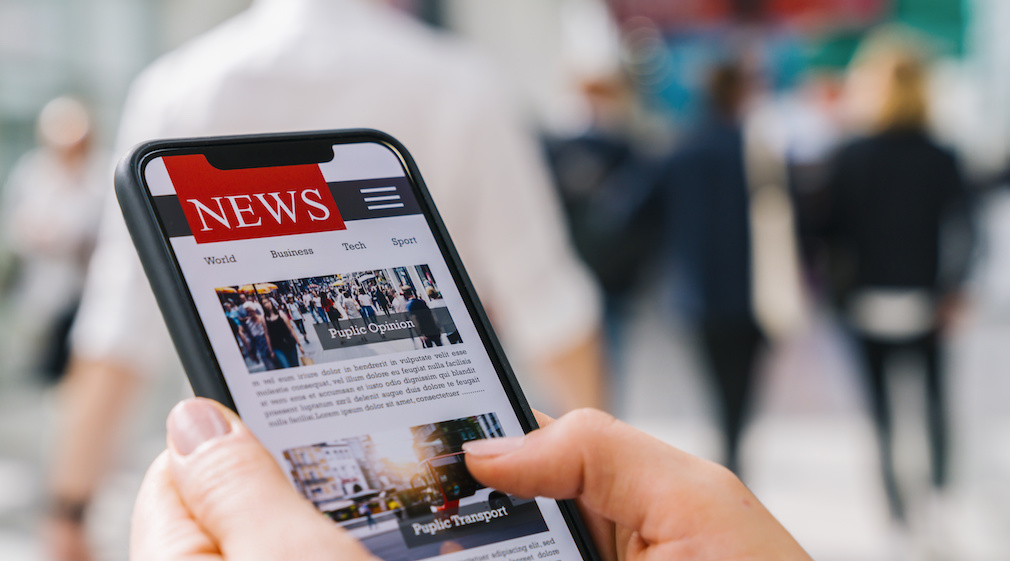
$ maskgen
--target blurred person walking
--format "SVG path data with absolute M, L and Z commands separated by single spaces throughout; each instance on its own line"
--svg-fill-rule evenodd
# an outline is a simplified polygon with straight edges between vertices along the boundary
M 373 299 L 368 290 L 364 289 L 357 294 L 355 299 L 360 311 L 361 316 L 366 323 L 376 323 L 375 316 L 375 310 L 373 306 Z
M 342 310 L 346 318 L 351 319 L 362 318 L 356 298 L 356 291 L 352 292 L 345 288 L 336 291 L 335 298 L 336 305 Z
M 305 342 L 309 342 L 307 335 L 304 318 L 303 314 L 308 313 L 307 309 L 301 302 L 300 298 L 289 296 L 286 299 L 285 307 L 289 316 L 303 337 Z
M 262 308 L 251 306 L 246 308 L 247 312 L 246 329 L 249 334 L 251 339 L 255 363 L 263 363 L 265 370 L 273 370 L 277 368 L 277 364 L 275 360 L 274 350 L 270 342 L 270 336 Z
M 222 306 L 229 322 L 229 325 L 244 357 L 251 360 L 249 352 L 249 340 L 246 334 L 245 322 L 240 316 L 240 308 L 236 307 L 234 303 L 230 301 L 224 301 Z
M 384 291 L 381 287 L 375 286 L 371 292 L 373 301 L 381 310 L 384 315 L 389 315 L 390 311 L 389 306 L 389 301 Z
M 72 97 L 59 97 L 46 104 L 39 116 L 36 130 L 39 147 L 23 156 L 16 164 L 0 196 L 0 241 L 14 257 L 13 280 L 0 302 L 11 305 L 13 323 L 17 325 L 6 352 L 0 354 L 10 361 L 6 366 L 14 370 L 26 369 L 41 375 L 48 381 L 56 381 L 62 374 L 69 356 L 68 334 L 80 300 L 88 261 L 95 244 L 103 197 L 111 179 L 108 155 L 94 147 L 94 125 L 89 110 L 81 101 Z
M 444 346 L 441 339 L 442 331 L 434 317 L 434 315 L 429 306 L 421 299 L 415 295 L 413 289 L 409 288 L 403 288 L 403 294 L 406 301 L 406 313 L 416 327 L 422 343 L 425 348 L 429 348 L 435 346 Z
M 742 116 L 748 86 L 744 70 L 734 63 L 722 63 L 712 68 L 707 85 L 708 112 L 668 159 L 660 192 L 664 204 L 667 257 L 676 308 L 694 325 L 708 369 L 714 381 L 724 436 L 724 465 L 739 474 L 739 444 L 752 394 L 756 361 L 764 337 L 753 312 L 752 293 L 753 283 L 749 185 L 746 178 Z
M 398 291 L 392 301 L 392 308 L 395 313 L 407 313 L 407 300 L 404 295 L 404 291 L 408 289 L 406 287 L 399 292 Z
M 937 490 L 944 488 L 948 475 L 947 409 L 944 395 L 943 334 L 958 310 L 961 300 L 961 287 L 968 265 L 968 244 L 953 252 L 945 233 L 960 231 L 962 241 L 967 238 L 968 198 L 955 156 L 932 140 L 926 131 L 928 114 L 927 69 L 923 60 L 910 48 L 887 40 L 869 45 L 863 55 L 855 61 L 850 79 L 861 97 L 859 110 L 870 119 L 872 133 L 843 147 L 837 155 L 826 187 L 827 213 L 820 230 L 829 247 L 834 294 L 862 354 L 873 417 L 878 437 L 884 482 L 892 517 L 904 522 L 906 511 L 894 465 L 890 399 L 887 380 L 887 368 L 898 355 L 914 355 L 922 361 L 921 374 L 925 383 L 932 483 Z
M 632 85 L 621 69 L 585 77 L 578 85 L 591 116 L 588 129 L 575 137 L 546 139 L 546 149 L 557 189 L 561 198 L 573 244 L 579 255 L 595 276 L 603 292 L 607 358 L 611 375 L 609 404 L 618 411 L 623 404 L 625 380 L 621 369 L 624 332 L 634 294 L 644 270 L 654 257 L 659 217 L 656 206 L 648 204 L 657 176 L 657 162 L 642 147 L 644 135 L 635 122 L 636 102 Z
M 314 291 L 312 295 L 312 309 L 317 318 L 317 323 L 327 323 L 326 316 L 323 309 L 322 299 L 318 291 Z
M 296 333 L 284 311 L 274 305 L 273 301 L 268 299 L 264 302 L 266 331 L 272 352 L 272 356 L 279 368 L 287 368 L 299 366 L 298 350 L 304 354 L 304 350 L 297 337 Z
M 305 291 L 301 297 L 301 300 L 309 316 L 313 323 L 320 323 L 318 317 L 319 317 L 316 310 L 314 300 L 314 293 L 311 291 Z
M 321 308 L 323 315 L 327 318 L 327 322 L 333 327 L 340 329 L 339 319 L 342 315 L 340 311 L 336 308 L 336 302 L 331 293 L 328 291 L 323 294 L 321 301 Z M 339 299 L 339 291 L 337 296 Z
M 248 10 L 160 59 L 138 77 L 125 104 L 117 146 L 121 152 L 143 140 L 168 137 L 365 127 L 388 131 L 411 149 L 474 283 L 521 376 L 547 389 L 555 411 L 603 403 L 603 370 L 599 346 L 600 308 L 597 287 L 568 246 L 558 206 L 532 136 L 524 127 L 506 85 L 485 60 L 460 43 L 436 33 L 382 3 L 347 0 L 256 0 Z M 109 197 L 102 230 L 73 337 L 73 358 L 60 432 L 55 450 L 51 490 L 54 500 L 53 548 L 60 559 L 80 559 L 87 555 L 81 516 L 63 517 L 60 512 L 82 513 L 86 509 L 115 449 L 117 430 L 140 387 L 165 364 L 177 364 L 141 267 L 113 197 Z M 516 292 L 528 296 L 516 302 Z

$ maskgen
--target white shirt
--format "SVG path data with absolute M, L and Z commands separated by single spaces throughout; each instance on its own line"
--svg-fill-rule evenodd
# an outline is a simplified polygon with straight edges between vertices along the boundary
M 0 238 L 11 252 L 21 259 L 20 279 L 14 301 L 31 308 L 33 315 L 51 319 L 77 299 L 82 288 L 87 260 L 96 238 L 104 191 L 109 179 L 108 157 L 105 153 L 89 155 L 78 170 L 71 170 L 50 150 L 39 148 L 28 153 L 18 160 L 0 194 Z
M 262 306 L 257 302 L 253 300 L 248 300 L 242 304 L 242 308 L 246 311 L 247 317 L 253 317 L 254 310 L 258 315 L 265 317 L 265 312 Z
M 937 326 L 934 298 L 927 289 L 883 287 L 867 287 L 858 290 L 851 296 L 848 305 L 848 317 L 853 327 L 862 334 L 874 338 L 887 341 L 905 341 L 924 336 Z
M 521 360 L 543 358 L 583 339 L 600 326 L 599 291 L 568 245 L 559 208 L 535 142 L 524 128 L 504 86 L 486 62 L 458 44 L 383 6 L 348 0 L 259 0 L 248 10 L 157 61 L 134 82 L 125 107 L 118 143 L 120 153 L 140 141 L 156 138 L 360 127 L 380 129 L 399 139 L 414 156 L 476 288 L 506 346 Z M 111 199 L 75 333 L 75 353 L 131 361 L 141 369 L 171 345 L 150 334 L 160 317 L 115 203 Z
M 39 147 L 18 160 L 0 194 L 0 257 L 6 250 L 17 257 L 18 271 L 8 293 L 3 294 L 11 312 L 7 319 L 17 327 L 10 335 L 9 343 L 22 352 L 15 354 L 27 360 L 37 360 L 52 336 L 51 330 L 62 315 L 71 312 L 81 295 L 87 263 L 95 243 L 105 190 L 110 178 L 107 154 L 92 154 L 75 169 L 71 169 L 51 150 Z M 19 357 L 0 356 L 0 364 L 8 359 Z M 16 362 L 5 365 L 12 367 L 22 366 Z
M 401 294 L 397 294 L 393 300 L 392 305 L 394 312 L 399 313 L 405 313 L 407 310 L 407 301 Z

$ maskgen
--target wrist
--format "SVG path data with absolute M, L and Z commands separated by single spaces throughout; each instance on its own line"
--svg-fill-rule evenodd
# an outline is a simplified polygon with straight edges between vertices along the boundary
M 76 524 L 80 524 L 84 521 L 90 502 L 89 498 L 76 498 L 53 496 L 48 503 L 47 511 L 50 518 Z

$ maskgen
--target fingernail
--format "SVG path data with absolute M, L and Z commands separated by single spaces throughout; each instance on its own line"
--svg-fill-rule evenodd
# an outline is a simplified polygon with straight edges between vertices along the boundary
M 175 406 L 169 415 L 167 423 L 168 437 L 172 446 L 179 454 L 186 456 L 202 444 L 217 437 L 227 434 L 231 431 L 231 426 L 216 406 L 208 401 L 200 399 L 189 399 Z
M 522 447 L 525 442 L 525 437 L 502 437 L 498 438 L 493 438 L 469 441 L 464 443 L 462 447 L 463 451 L 469 456 L 480 457 L 492 457 L 504 455 L 515 451 Z

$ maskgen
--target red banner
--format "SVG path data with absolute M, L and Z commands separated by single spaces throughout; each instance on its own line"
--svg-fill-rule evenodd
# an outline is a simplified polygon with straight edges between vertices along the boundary
M 164 157 L 165 164 L 183 210 L 197 243 L 206 243 L 347 229 L 320 170 L 316 164 L 228 170 L 221 170 L 211 166 L 203 154 Z
M 855 24 L 869 25 L 885 15 L 893 4 L 892 0 L 607 0 L 618 22 L 625 23 L 634 18 L 644 17 L 663 30 L 701 27 L 726 22 L 738 18 L 749 19 L 758 18 L 775 22 L 786 22 L 819 21 L 827 24 L 834 23 L 841 26 Z

